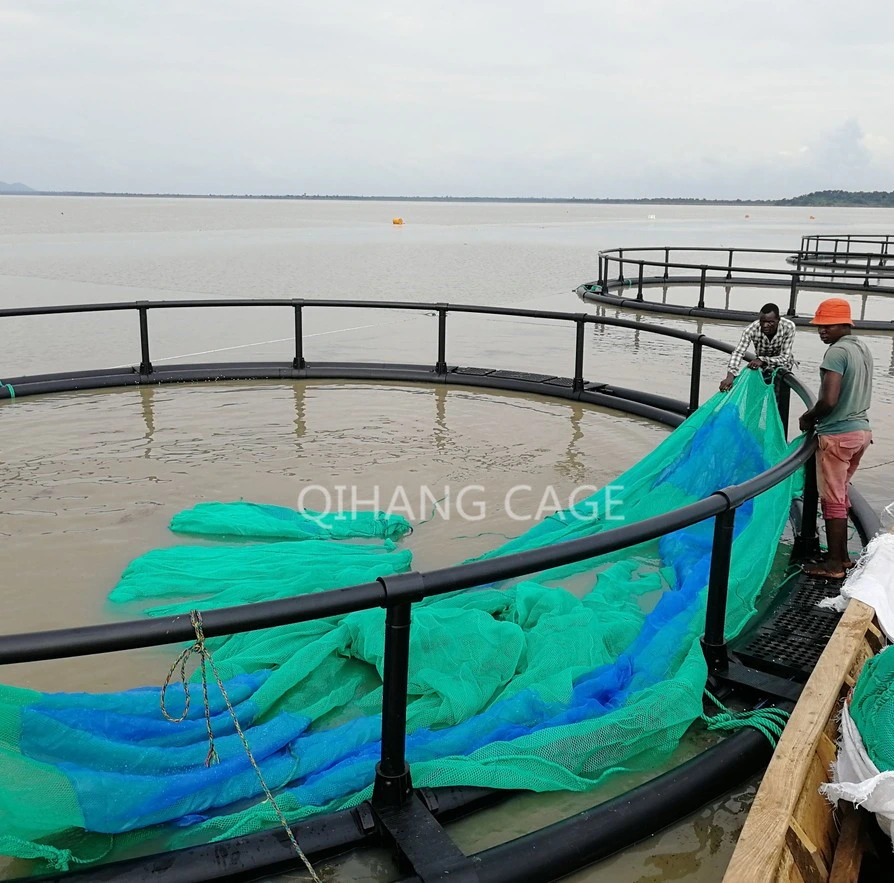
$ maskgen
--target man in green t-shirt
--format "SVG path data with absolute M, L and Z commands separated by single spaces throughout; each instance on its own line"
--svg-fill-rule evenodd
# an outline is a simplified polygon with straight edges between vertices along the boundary
M 805 572 L 818 576 L 842 578 L 853 563 L 849 558 L 847 548 L 848 485 L 873 438 L 867 412 L 871 401 L 873 362 L 871 354 L 863 341 L 851 334 L 853 324 L 849 303 L 843 299 L 833 298 L 821 302 L 810 324 L 817 325 L 820 338 L 829 347 L 820 368 L 821 388 L 817 404 L 800 417 L 800 428 L 805 431 L 815 430 L 818 438 L 817 461 L 817 478 L 828 548 L 828 558 L 819 564 L 804 567 Z

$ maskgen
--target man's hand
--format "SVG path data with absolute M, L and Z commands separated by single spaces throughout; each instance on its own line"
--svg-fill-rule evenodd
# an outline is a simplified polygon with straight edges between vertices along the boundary
M 758 358 L 757 358 L 747 363 L 747 367 L 753 370 L 765 367 L 765 362 Z
M 731 389 L 733 384 L 734 376 L 728 373 L 725 378 L 720 382 L 719 388 L 721 392 L 727 392 Z
M 814 429 L 817 421 L 817 418 L 813 415 L 811 411 L 806 411 L 799 419 L 799 427 L 802 432 L 808 432 Z

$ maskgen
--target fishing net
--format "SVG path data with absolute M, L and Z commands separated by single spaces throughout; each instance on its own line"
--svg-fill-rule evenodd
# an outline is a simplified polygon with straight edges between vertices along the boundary
M 879 771 L 894 771 L 894 652 L 894 648 L 889 647 L 867 660 L 855 685 L 850 705 L 850 714 L 860 734 L 867 753 Z
M 700 648 L 713 526 L 711 520 L 634 547 L 516 581 L 428 599 L 413 606 L 407 717 L 407 753 L 416 787 L 470 785 L 543 791 L 592 789 L 616 772 L 654 769 L 666 760 L 701 711 L 706 668 Z M 0 852 L 64 869 L 126 850 L 173 848 L 239 835 L 278 824 L 274 810 L 264 796 L 217 683 L 208 679 L 208 722 L 214 734 L 217 762 L 207 765 L 208 737 L 201 709 L 177 724 L 161 716 L 158 685 L 112 694 L 45 694 L 0 686 Z M 264 777 L 289 821 L 355 804 L 369 797 L 379 750 L 385 611 L 374 610 L 207 641 L 233 709 Z M 334 533 L 294 542 L 308 525 L 284 513 L 239 503 L 197 507 L 174 520 L 174 528 L 205 536 L 282 538 L 273 542 L 184 546 L 150 552 L 131 564 L 109 598 L 126 614 L 133 607 L 158 615 L 317 591 L 408 569 L 412 560 L 392 542 L 402 525 L 371 516 L 379 546 Z M 758 372 L 744 371 L 729 394 L 716 394 L 638 464 L 572 509 L 553 515 L 484 557 L 550 545 L 665 513 L 756 475 L 789 453 L 772 393 Z M 778 548 L 796 481 L 791 478 L 738 509 L 727 611 L 727 637 L 733 637 L 751 617 Z M 183 688 L 177 683 L 167 690 L 168 714 L 178 718 L 186 706 Z M 193 693 L 202 694 L 194 674 Z
M 169 528 L 176 533 L 223 537 L 230 536 L 283 539 L 342 539 L 363 537 L 396 541 L 411 532 L 411 525 L 402 515 L 379 512 L 315 512 L 310 510 L 298 511 L 278 506 L 241 501 L 236 503 L 205 502 L 174 515 Z

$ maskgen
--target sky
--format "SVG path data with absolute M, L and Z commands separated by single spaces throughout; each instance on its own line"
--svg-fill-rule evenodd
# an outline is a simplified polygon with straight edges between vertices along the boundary
M 0 0 L 0 181 L 21 181 L 35 189 L 142 192 L 632 198 L 642 197 L 779 198 L 819 189 L 894 190 L 894 4 L 887 0 L 559 0 L 537 3 L 526 0 L 316 0 Z

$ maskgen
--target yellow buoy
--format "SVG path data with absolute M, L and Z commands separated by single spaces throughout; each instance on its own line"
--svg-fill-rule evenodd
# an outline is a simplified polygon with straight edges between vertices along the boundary
M 392 220 L 393 225 L 403 225 L 404 223 L 403 219 L 401 217 L 397 217 Z

